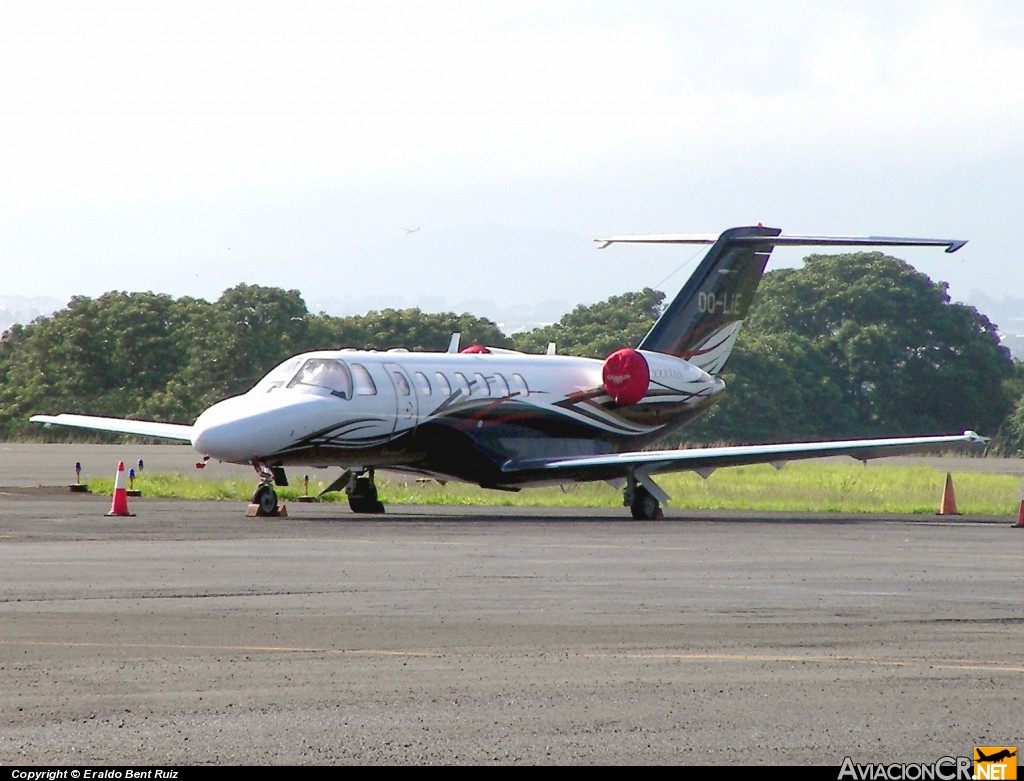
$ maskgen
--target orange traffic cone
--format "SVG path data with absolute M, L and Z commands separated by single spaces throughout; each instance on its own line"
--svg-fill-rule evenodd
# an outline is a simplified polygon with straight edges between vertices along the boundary
M 1024 486 L 1022 486 L 1021 491 L 1021 502 L 1019 510 L 1017 522 L 1011 528 L 1024 528 Z
M 960 515 L 957 509 L 952 482 L 951 474 L 947 472 L 945 486 L 938 515 Z
M 111 510 L 105 515 L 110 516 L 123 516 L 134 517 L 134 514 L 129 512 L 127 500 L 127 492 L 125 486 L 125 480 L 124 463 L 122 460 L 118 465 L 115 481 Z

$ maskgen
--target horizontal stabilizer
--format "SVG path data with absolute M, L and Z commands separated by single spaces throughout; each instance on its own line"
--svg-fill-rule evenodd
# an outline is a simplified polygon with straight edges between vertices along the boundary
M 99 431 L 168 439 L 188 442 L 192 441 L 193 426 L 186 425 L 73 414 L 60 414 L 55 416 L 45 415 L 36 415 L 29 418 L 30 422 L 81 428 Z
M 780 234 L 776 236 L 739 236 L 729 239 L 732 244 L 755 244 L 761 246 L 944 246 L 947 253 L 952 253 L 966 245 L 967 240 L 902 237 L 785 235 Z M 614 243 L 712 244 L 716 242 L 720 236 L 711 234 L 647 234 L 645 235 L 624 235 L 595 239 L 599 249 Z

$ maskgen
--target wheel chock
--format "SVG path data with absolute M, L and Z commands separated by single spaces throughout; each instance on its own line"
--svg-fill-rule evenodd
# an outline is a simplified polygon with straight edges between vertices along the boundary
M 288 517 L 286 505 L 283 501 L 278 506 L 276 511 L 272 513 L 265 513 L 258 503 L 249 503 L 244 517 Z

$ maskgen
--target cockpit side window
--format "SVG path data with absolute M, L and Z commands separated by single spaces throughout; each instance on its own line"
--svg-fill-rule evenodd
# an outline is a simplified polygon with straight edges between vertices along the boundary
M 309 386 L 329 389 L 332 394 L 343 399 L 351 399 L 353 395 L 353 380 L 352 375 L 345 363 L 339 360 L 331 359 L 309 358 L 289 384 L 289 387 L 302 386 Z
M 362 364 L 352 363 L 351 368 L 354 382 L 355 392 L 359 395 L 377 395 L 377 388 L 368 370 Z

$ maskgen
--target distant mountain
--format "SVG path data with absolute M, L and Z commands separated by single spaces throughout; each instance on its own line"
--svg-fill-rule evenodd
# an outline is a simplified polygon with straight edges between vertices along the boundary
M 1014 359 L 1024 361 L 1024 298 L 1005 297 L 999 300 L 993 298 L 978 290 L 972 290 L 967 302 L 987 317 L 998 329 L 1001 339 L 1001 343 L 1009 349 Z
M 0 296 L 0 333 L 7 330 L 12 325 L 17 323 L 28 324 L 37 317 L 49 315 L 64 307 L 66 303 L 53 298 L 10 295 L 11 296 Z
M 968 302 L 980 312 L 988 317 L 990 321 L 996 325 L 1000 333 L 1007 335 L 1024 336 L 1024 298 L 1017 298 L 1005 297 L 998 300 L 978 290 L 972 290 Z

